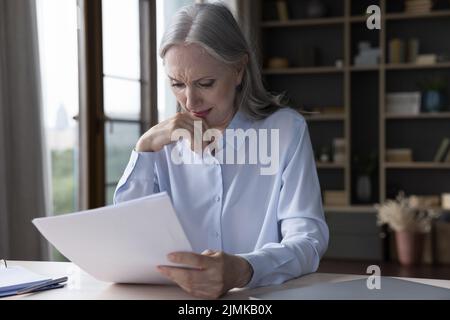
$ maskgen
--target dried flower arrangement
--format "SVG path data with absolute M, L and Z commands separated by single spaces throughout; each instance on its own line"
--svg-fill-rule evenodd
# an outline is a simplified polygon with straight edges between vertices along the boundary
M 375 206 L 378 212 L 377 215 L 377 221 L 378 225 L 388 224 L 390 228 L 396 231 L 408 231 L 422 233 L 430 232 L 432 220 L 440 216 L 440 212 L 434 209 L 430 204 L 422 201 L 416 196 L 405 197 L 404 191 L 401 191 L 396 198 L 396 200 L 387 200 L 384 204 Z

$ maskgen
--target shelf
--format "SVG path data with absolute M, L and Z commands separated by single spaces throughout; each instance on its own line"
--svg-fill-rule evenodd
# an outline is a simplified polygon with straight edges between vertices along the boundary
M 345 23 L 346 21 L 350 21 L 352 23 L 359 23 L 367 21 L 368 16 L 362 15 L 354 15 L 356 16 L 344 17 L 333 17 L 313 19 L 296 19 L 285 21 L 272 20 L 270 21 L 264 21 L 261 23 L 261 27 L 266 28 L 281 28 L 290 27 L 313 26 L 318 26 L 337 25 Z M 419 19 L 433 18 L 450 17 L 450 10 L 440 10 L 438 11 L 434 11 L 423 13 L 408 13 L 404 12 L 394 13 L 388 13 L 383 16 L 382 15 L 382 19 L 390 21 L 400 20 Z
M 352 16 L 349 18 L 350 22 L 354 23 L 361 22 L 366 22 L 368 18 L 368 16 L 360 15 L 362 16 Z
M 385 162 L 384 165 L 386 169 L 450 169 L 450 163 L 426 162 L 413 162 L 397 163 L 393 163 Z
M 326 163 L 316 162 L 316 168 L 319 169 L 345 169 L 345 163 Z
M 373 66 L 352 66 L 348 69 L 353 72 L 377 71 L 384 67 L 387 70 L 410 70 L 427 69 L 431 69 L 450 68 L 450 62 L 441 62 L 441 63 L 422 65 L 411 63 L 386 64 L 382 64 Z
M 414 19 L 431 18 L 446 17 L 450 17 L 450 10 L 441 10 L 437 11 L 433 11 L 425 13 L 408 13 L 404 12 L 396 13 L 388 13 L 385 15 L 385 19 L 388 20 L 399 20 Z
M 430 113 L 410 114 L 386 114 L 385 117 L 388 120 L 411 120 L 409 119 L 419 120 L 424 119 L 422 120 L 437 119 L 450 119 L 450 112 L 438 112 L 434 113 Z
M 443 62 L 439 63 L 426 65 L 422 65 L 411 63 L 390 64 L 387 64 L 384 66 L 386 70 L 407 70 L 428 69 L 450 68 L 450 62 Z
M 372 66 L 352 66 L 350 67 L 350 71 L 354 72 L 358 72 L 375 71 L 379 71 L 380 67 L 379 65 L 376 65 Z
M 304 117 L 308 122 L 331 121 L 344 121 L 345 119 L 345 115 L 343 114 L 317 114 L 315 115 L 304 115 Z
M 377 211 L 374 205 L 354 205 L 350 206 L 325 206 L 324 209 L 325 212 L 347 213 L 376 213 Z
M 284 21 L 265 21 L 260 24 L 264 28 L 279 28 L 290 27 L 313 26 L 323 26 L 343 24 L 345 21 L 345 17 L 329 17 L 331 18 L 310 19 L 306 19 L 300 20 L 300 19 Z
M 268 75 L 284 75 L 307 74 L 324 74 L 341 73 L 345 70 L 343 68 L 339 68 L 331 66 L 327 66 L 329 67 L 317 67 L 295 68 L 289 68 L 269 69 L 265 69 L 263 70 L 263 74 Z

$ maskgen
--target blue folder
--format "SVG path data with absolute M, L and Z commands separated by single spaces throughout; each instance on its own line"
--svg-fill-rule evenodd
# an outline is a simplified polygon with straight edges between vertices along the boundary
M 59 288 L 63 287 L 68 278 L 67 277 L 63 277 L 55 279 L 48 278 L 34 273 L 22 267 L 8 267 L 5 260 L 4 265 L 0 269 L 0 298 L 14 295 L 30 293 Z
M 37 282 L 29 283 L 12 286 L 8 287 L 0 288 L 0 298 L 16 295 L 20 294 L 20 290 L 23 290 L 28 288 L 29 287 L 43 284 L 47 282 L 48 281 L 39 281 Z M 47 290 L 61 288 L 65 286 L 65 284 L 63 283 L 58 283 L 56 284 L 52 284 L 44 286 L 28 292 L 26 293 L 33 293 Z

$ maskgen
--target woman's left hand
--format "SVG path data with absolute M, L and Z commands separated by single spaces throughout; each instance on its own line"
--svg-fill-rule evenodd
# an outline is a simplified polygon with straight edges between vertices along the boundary
M 198 254 L 189 252 L 175 252 L 168 255 L 169 261 L 189 266 L 193 269 L 188 268 L 167 266 L 158 266 L 158 271 L 175 282 L 183 289 L 190 294 L 200 298 L 213 299 L 217 299 L 231 289 L 238 287 L 244 287 L 250 280 L 252 276 L 253 270 L 250 264 L 244 258 L 219 251 L 206 250 L 202 254 Z

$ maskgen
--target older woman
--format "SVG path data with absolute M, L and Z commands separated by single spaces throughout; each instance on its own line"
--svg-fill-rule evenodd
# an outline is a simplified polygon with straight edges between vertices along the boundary
M 169 260 L 192 268 L 161 266 L 157 269 L 192 295 L 205 298 L 216 298 L 236 287 L 251 287 L 278 284 L 295 277 L 317 270 L 320 259 L 327 247 L 329 234 L 324 218 L 319 184 L 307 126 L 302 116 L 291 109 L 282 107 L 279 97 L 271 95 L 264 89 L 255 56 L 229 10 L 221 4 L 198 4 L 182 8 L 168 29 L 162 41 L 160 54 L 180 111 L 171 118 L 149 129 L 138 141 L 125 172 L 116 189 L 115 203 L 165 191 L 170 196 L 181 223 L 192 245 L 194 252 L 175 252 L 168 255 Z M 248 162 L 257 150 L 262 151 L 266 146 L 251 138 L 262 138 L 266 132 L 272 132 L 268 147 L 272 155 L 276 154 L 278 158 L 276 169 L 265 173 L 261 170 L 268 161 Z M 193 163 L 174 161 L 174 154 L 182 159 L 199 157 L 193 148 L 193 142 L 200 129 L 223 133 L 213 139 L 203 139 L 200 158 L 209 160 Z M 174 133 L 181 130 L 189 134 L 184 139 L 173 139 Z M 245 133 L 244 139 L 234 139 L 228 132 Z M 222 160 L 225 153 L 227 160 L 242 157 L 240 164 Z

